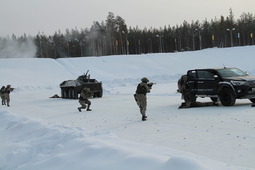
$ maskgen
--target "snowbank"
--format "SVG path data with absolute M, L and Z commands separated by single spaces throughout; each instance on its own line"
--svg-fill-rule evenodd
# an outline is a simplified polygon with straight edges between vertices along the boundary
M 21 85 L 25 88 L 55 88 L 64 80 L 74 79 L 90 70 L 91 78 L 95 78 L 104 83 L 105 87 L 112 86 L 122 86 L 133 85 L 140 81 L 141 77 L 147 76 L 152 81 L 159 83 L 163 83 L 176 82 L 177 79 L 189 69 L 197 68 L 216 67 L 221 67 L 225 66 L 230 67 L 237 67 L 252 74 L 255 74 L 255 69 L 253 65 L 255 46 L 248 47 L 242 47 L 218 49 L 216 48 L 192 52 L 170 53 L 163 53 L 140 55 L 130 55 L 99 57 L 71 58 L 51 59 L 26 58 L 18 59 L 0 59 L 0 70 L 1 84 L 11 84 L 16 87 Z
M 29 170 L 38 169 L 36 170 L 55 169 L 67 170 L 74 169 L 91 169 L 103 170 L 107 169 L 114 170 L 131 170 L 129 169 L 138 170 L 144 169 L 151 170 L 204 170 L 227 169 L 235 170 L 239 168 L 206 159 L 196 155 L 179 151 L 162 148 L 150 145 L 135 143 L 123 140 L 110 133 L 89 133 L 84 129 L 67 127 L 56 125 L 51 125 L 38 121 L 14 115 L 5 111 L 0 111 L 1 143 L 0 148 L 1 152 L 0 159 L 0 169 L 10 169 Z

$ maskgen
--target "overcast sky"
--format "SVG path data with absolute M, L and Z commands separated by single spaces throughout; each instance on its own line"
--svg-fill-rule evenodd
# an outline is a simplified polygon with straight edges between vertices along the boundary
M 0 36 L 14 35 L 19 36 L 25 33 L 28 35 L 36 35 L 40 32 L 49 35 L 53 35 L 55 31 L 60 29 L 64 34 L 66 29 L 78 28 L 79 30 L 82 28 L 90 28 L 95 20 L 100 23 L 106 20 L 109 12 L 113 12 L 115 16 L 119 16 L 124 19 L 128 27 L 133 27 L 137 26 L 142 29 L 146 27 L 158 28 L 167 25 L 173 26 L 182 24 L 185 19 L 188 22 L 199 20 L 201 22 L 207 18 L 209 21 L 216 17 L 219 19 L 221 15 L 225 17 L 229 16 L 229 9 L 232 8 L 235 18 L 239 18 L 243 12 L 247 13 L 249 12 L 255 14 L 255 0 L 0 0 Z

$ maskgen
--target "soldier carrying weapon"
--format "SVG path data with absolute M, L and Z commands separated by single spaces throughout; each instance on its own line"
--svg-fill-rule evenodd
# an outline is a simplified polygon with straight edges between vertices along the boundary
M 84 88 L 81 93 L 79 98 L 79 102 L 81 105 L 81 107 L 78 107 L 79 112 L 81 112 L 81 109 L 86 109 L 87 106 L 87 111 L 91 111 L 90 107 L 91 103 L 91 101 L 87 99 L 90 97 L 91 97 L 91 93 L 89 88 Z
M 142 82 L 138 84 L 136 92 L 134 95 L 134 97 L 140 109 L 140 113 L 142 114 L 142 121 L 145 121 L 147 118 L 146 111 L 147 103 L 147 99 L 146 94 L 151 92 L 149 91 L 151 90 L 153 85 L 157 83 L 153 83 L 149 82 L 148 78 L 145 77 L 141 79 Z
M 15 88 L 11 88 L 11 85 L 7 85 L 4 91 L 4 97 L 7 103 L 7 106 L 10 107 L 10 91 L 11 93 L 14 89 Z

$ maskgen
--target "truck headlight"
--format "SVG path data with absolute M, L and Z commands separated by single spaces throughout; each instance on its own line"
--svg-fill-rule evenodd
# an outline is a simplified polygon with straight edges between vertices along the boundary
M 231 81 L 231 82 L 234 86 L 238 86 L 245 85 L 247 83 L 244 81 Z

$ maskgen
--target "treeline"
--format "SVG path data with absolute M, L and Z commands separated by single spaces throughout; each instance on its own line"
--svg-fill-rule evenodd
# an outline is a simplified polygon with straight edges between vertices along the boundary
M 34 37 L 28 37 L 24 35 L 20 37 L 12 36 L 11 39 L 15 39 L 21 42 L 31 38 L 34 41 L 37 47 L 37 57 L 42 58 L 55 58 L 70 57 L 93 56 L 115 55 L 130 54 L 154 53 L 163 52 L 169 52 L 193 50 L 197 50 L 214 47 L 223 47 L 254 45 L 255 21 L 255 16 L 251 13 L 243 13 L 239 19 L 235 20 L 232 10 L 230 8 L 229 16 L 212 19 L 211 21 L 204 20 L 201 24 L 198 20 L 191 23 L 184 21 L 182 25 L 178 25 L 173 27 L 167 26 L 159 29 L 153 28 L 147 29 L 132 28 L 128 28 L 124 19 L 109 12 L 109 13 L 105 22 L 94 22 L 90 29 L 86 28 L 81 30 L 75 29 L 66 29 L 65 33 L 58 31 L 53 35 L 48 36 L 40 33 Z

